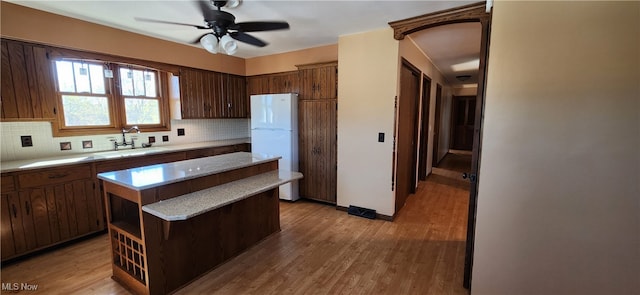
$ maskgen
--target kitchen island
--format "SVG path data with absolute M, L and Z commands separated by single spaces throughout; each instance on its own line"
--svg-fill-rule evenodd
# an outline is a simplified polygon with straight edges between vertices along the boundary
M 278 170 L 278 157 L 242 152 L 97 174 L 103 185 L 108 226 L 112 249 L 113 278 L 137 294 L 165 294 L 173 292 L 267 237 L 280 230 L 278 186 L 303 177 L 300 173 Z

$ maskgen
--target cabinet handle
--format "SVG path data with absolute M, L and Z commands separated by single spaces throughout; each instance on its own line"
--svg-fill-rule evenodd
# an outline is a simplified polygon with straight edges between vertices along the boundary
M 25 201 L 25 207 L 27 216 L 28 215 L 30 215 L 30 205 L 28 201 Z
M 12 204 L 12 209 L 14 218 L 17 218 L 17 209 L 15 205 L 16 204 Z
M 48 178 L 51 179 L 57 179 L 66 177 L 70 174 L 66 173 L 59 173 L 55 174 L 49 174 Z

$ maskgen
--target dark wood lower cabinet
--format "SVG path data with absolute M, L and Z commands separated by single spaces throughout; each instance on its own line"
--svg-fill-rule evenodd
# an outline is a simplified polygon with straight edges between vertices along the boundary
M 323 100 L 303 100 L 299 101 L 299 166 L 300 172 L 305 176 L 300 181 L 300 196 L 302 197 L 335 204 L 336 200 L 337 158 L 337 100 L 333 99 L 327 99 Z
M 91 174 L 87 174 L 84 179 L 71 179 L 66 183 L 47 185 L 46 184 L 30 187 L 35 182 L 23 183 L 24 187 L 16 187 L 17 191 L 2 193 L 2 200 L 2 261 L 6 260 L 82 236 L 105 229 L 102 202 Z M 40 179 L 44 175 L 61 178 L 61 174 L 54 169 L 52 173 L 42 170 L 18 174 L 18 178 L 29 179 Z M 69 167 L 70 170 L 81 170 L 90 164 Z
M 170 162 L 240 151 L 250 151 L 250 144 L 240 144 L 169 153 L 130 158 L 117 159 L 85 164 L 7 173 L 2 174 L 2 186 L 0 215 L 1 227 L 1 260 L 5 261 L 61 243 L 73 240 L 83 236 L 106 230 L 104 204 L 96 173 Z

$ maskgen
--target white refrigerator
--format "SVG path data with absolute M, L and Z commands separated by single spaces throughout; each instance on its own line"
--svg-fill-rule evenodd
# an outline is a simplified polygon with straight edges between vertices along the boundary
M 251 105 L 251 148 L 252 153 L 280 156 L 282 157 L 279 161 L 279 168 L 291 171 L 298 171 L 298 140 L 297 117 L 297 94 L 290 93 L 286 94 L 276 94 L 252 95 L 250 99 Z M 280 199 L 295 201 L 299 199 L 298 188 L 298 182 L 294 181 L 280 186 L 279 193 Z

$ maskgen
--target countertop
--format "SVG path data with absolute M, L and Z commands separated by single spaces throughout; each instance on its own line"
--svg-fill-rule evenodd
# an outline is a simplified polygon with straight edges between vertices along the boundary
M 215 156 L 154 165 L 115 171 L 99 173 L 97 178 L 135 190 L 140 191 L 146 189 L 164 185 L 232 170 L 251 166 L 267 162 L 280 160 L 281 156 L 272 156 L 242 152 L 231 153 Z
M 120 158 L 142 156 L 154 154 L 158 154 L 200 149 L 239 144 L 246 143 L 250 143 L 250 138 L 240 138 L 235 139 L 210 141 L 176 145 L 166 145 L 157 147 L 129 149 L 123 149 L 116 151 L 107 151 L 88 153 L 78 153 L 65 156 L 43 158 L 29 159 L 1 162 L 0 165 L 0 173 L 10 172 L 21 171 L 35 169 L 92 162 L 98 161 L 111 160 Z
M 302 173 L 283 170 L 278 170 L 257 175 L 213 187 L 166 200 L 146 205 L 142 207 L 143 211 L 167 221 L 172 221 L 185 220 L 221 207 L 241 200 L 277 187 L 283 184 L 299 179 L 303 177 Z

